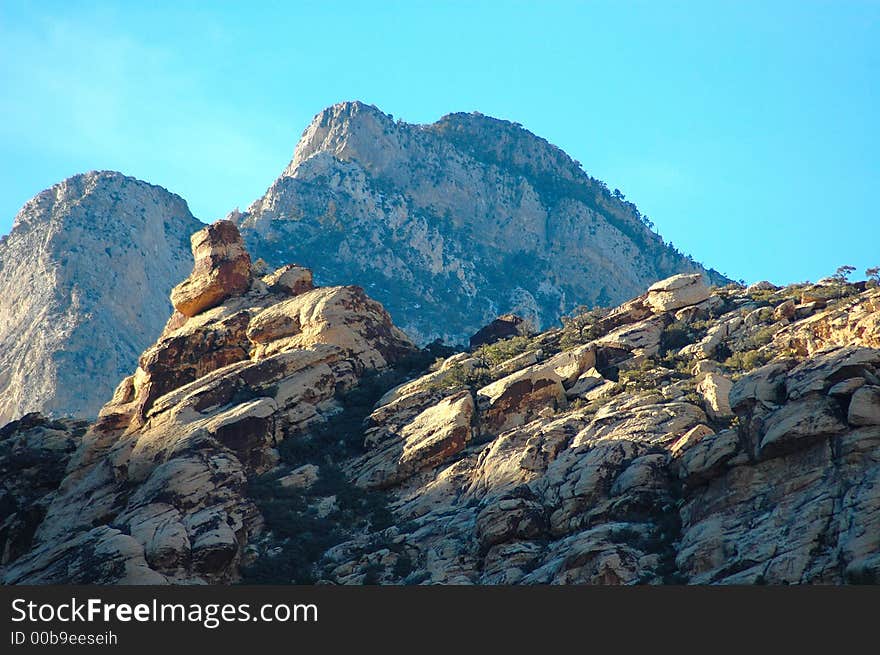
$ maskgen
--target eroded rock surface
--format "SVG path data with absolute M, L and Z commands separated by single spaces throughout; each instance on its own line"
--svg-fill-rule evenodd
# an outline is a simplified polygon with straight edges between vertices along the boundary
M 467 344 L 468 337 L 498 316 L 512 311 L 539 328 L 555 325 L 560 317 L 580 305 L 614 305 L 642 292 L 650 283 L 673 274 L 705 272 L 715 282 L 725 281 L 667 246 L 648 226 L 636 207 L 589 175 L 565 153 L 516 124 L 477 114 L 452 113 L 429 125 L 410 125 L 360 102 L 344 102 L 325 109 L 306 128 L 285 171 L 246 211 L 233 213 L 253 254 L 276 266 L 295 261 L 312 268 L 321 284 L 359 284 L 386 306 L 398 324 L 420 345 L 440 338 L 449 343 Z
M 92 419 L 112 394 L 114 384 L 135 365 L 139 354 L 158 336 L 171 308 L 167 298 L 172 286 L 186 275 L 192 264 L 189 252 L 189 236 L 203 225 L 193 217 L 183 199 L 161 188 L 117 173 L 102 171 L 73 176 L 29 200 L 16 217 L 10 234 L 0 238 L 0 426 L 33 411 L 56 417 L 71 416 Z
M 880 571 L 880 427 L 877 415 L 880 363 L 874 319 L 876 290 L 844 289 L 802 319 L 785 302 L 823 294 L 822 288 L 728 286 L 651 304 L 652 290 L 614 310 L 589 312 L 559 328 L 525 338 L 521 335 L 434 360 L 427 352 L 407 380 L 384 375 L 415 352 L 380 307 L 355 288 L 272 287 L 264 278 L 190 319 L 177 314 L 75 449 L 61 484 L 30 502 L 43 508 L 28 550 L 15 551 L 1 571 L 5 582 L 225 582 L 242 579 L 273 582 L 503 584 L 769 584 L 877 582 Z M 657 286 L 664 295 L 688 287 L 673 279 Z M 808 353 L 797 350 L 795 335 L 812 334 Z
M 415 351 L 408 339 L 392 325 L 388 314 L 357 287 L 318 288 L 297 294 L 297 285 L 268 284 L 248 273 L 247 285 L 239 283 L 237 263 L 247 260 L 237 228 L 229 222 L 211 225 L 193 237 L 194 272 L 179 288 L 208 290 L 219 279 L 232 279 L 231 286 L 222 286 L 222 304 L 187 305 L 193 315 L 174 314 L 156 344 L 143 353 L 138 370 L 123 382 L 72 456 L 60 486 L 42 500 L 45 514 L 35 532 L 31 551 L 9 562 L 2 574 L 7 583 L 94 582 L 108 583 L 229 582 L 238 578 L 245 546 L 262 525 L 262 517 L 247 493 L 248 479 L 278 464 L 277 446 L 338 411 L 337 397 L 368 371 L 384 368 Z M 215 278 L 212 271 L 231 263 L 234 275 Z M 266 313 L 282 328 L 267 329 Z M 214 291 L 187 297 L 219 297 Z M 198 262 L 212 262 L 210 272 Z

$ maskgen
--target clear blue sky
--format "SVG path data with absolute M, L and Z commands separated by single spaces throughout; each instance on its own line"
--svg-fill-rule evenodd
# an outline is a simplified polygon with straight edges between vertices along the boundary
M 289 160 L 298 137 L 315 113 L 338 100 L 360 99 L 409 122 L 432 122 L 449 111 L 477 111 L 516 121 L 564 149 L 591 174 L 622 190 L 679 249 L 735 278 L 787 282 L 824 277 L 839 265 L 880 266 L 880 218 L 875 208 L 880 181 L 880 1 L 700 2 L 302 2 L 0 2 L 0 234 L 8 231 L 15 213 L 30 196 L 73 173 L 94 169 L 114 169 L 163 186 L 185 197 L 198 218 L 212 220 L 259 197 Z

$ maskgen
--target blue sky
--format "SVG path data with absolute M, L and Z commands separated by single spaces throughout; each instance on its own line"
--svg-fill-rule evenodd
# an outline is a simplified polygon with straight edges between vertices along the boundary
M 321 108 L 342 100 L 360 99 L 409 122 L 431 122 L 451 111 L 475 111 L 516 121 L 565 150 L 591 174 L 622 190 L 675 246 L 732 277 L 790 282 L 823 277 L 843 263 L 863 269 L 880 263 L 880 218 L 875 207 L 880 186 L 880 1 L 714 2 L 259 2 L 0 2 L 0 233 L 7 233 L 16 212 L 29 197 L 71 174 L 93 169 L 114 169 L 163 186 L 183 196 L 199 219 L 212 220 L 259 197 L 285 166 L 304 127 Z

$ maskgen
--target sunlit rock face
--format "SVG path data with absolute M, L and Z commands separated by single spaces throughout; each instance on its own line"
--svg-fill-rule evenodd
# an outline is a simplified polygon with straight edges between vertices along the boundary
M 136 363 L 138 355 L 160 332 L 169 312 L 168 292 L 190 270 L 189 236 L 202 225 L 191 214 L 184 200 L 164 189 L 114 172 L 91 172 L 67 179 L 29 200 L 17 215 L 11 233 L 0 240 L 0 425 L 34 410 L 57 416 L 95 417 L 100 406 L 108 400 L 118 379 Z
M 248 480 L 277 466 L 279 444 L 300 438 L 310 428 L 338 412 L 337 395 L 356 386 L 360 377 L 389 367 L 417 350 L 381 307 L 356 286 L 309 288 L 288 268 L 261 278 L 255 275 L 236 226 L 221 220 L 192 235 L 193 271 L 172 293 L 177 307 L 157 342 L 141 355 L 137 371 L 123 380 L 93 426 L 77 440 L 64 475 L 42 500 L 42 516 L 31 528 L 32 539 L 20 538 L 2 576 L 9 583 L 91 582 L 138 583 L 230 582 L 237 579 L 249 539 L 261 529 L 263 518 L 248 494 Z M 21 441 L 29 425 L 13 426 L 5 432 Z M 418 452 L 432 451 L 430 442 Z M 56 429 L 67 437 L 64 424 Z
M 358 283 L 387 307 L 398 324 L 420 344 L 439 338 L 460 344 L 498 315 L 513 311 L 539 328 L 555 325 L 560 316 L 578 306 L 613 305 L 639 294 L 652 283 L 675 273 L 702 272 L 702 268 L 670 247 L 644 224 L 636 208 L 587 174 L 562 151 L 514 123 L 475 114 L 451 114 L 430 125 L 408 125 L 360 102 L 347 102 L 323 110 L 305 130 L 287 169 L 245 213 L 233 213 L 253 254 L 275 265 L 293 261 L 313 269 L 319 284 Z M 709 273 L 710 282 L 722 281 L 720 275 Z
M 466 352 L 417 351 L 381 306 L 358 287 L 313 287 L 306 269 L 288 266 L 267 274 L 250 269 L 249 284 L 189 317 L 177 311 L 90 427 L 32 415 L 1 430 L 0 579 L 5 583 L 213 583 L 244 582 L 363 584 L 776 584 L 876 582 L 880 575 L 880 321 L 880 290 L 858 285 L 744 289 L 734 284 L 660 298 L 690 285 L 671 278 L 616 308 L 582 314 L 560 328 L 484 343 Z M 194 255 L 221 266 L 244 251 L 233 225 L 215 225 L 193 238 Z M 198 289 L 208 269 L 197 263 L 185 284 Z M 225 238 L 207 238 L 220 227 Z

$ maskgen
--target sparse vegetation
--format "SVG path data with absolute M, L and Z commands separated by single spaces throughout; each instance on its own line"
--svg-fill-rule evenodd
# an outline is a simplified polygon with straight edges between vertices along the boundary
M 562 350 L 567 350 L 594 340 L 602 336 L 599 326 L 599 321 L 609 312 L 604 309 L 595 309 L 591 310 L 581 305 L 569 316 L 562 317 L 563 330 L 559 345 Z
M 532 339 L 525 336 L 516 336 L 501 340 L 494 343 L 481 346 L 472 353 L 475 358 L 482 360 L 489 366 L 496 365 L 525 352 L 532 347 Z
M 756 349 L 734 353 L 724 361 L 725 366 L 731 369 L 739 371 L 750 371 L 768 362 L 767 356 L 762 352 Z
M 837 268 L 835 272 L 831 277 L 831 279 L 841 286 L 846 284 L 851 274 L 857 269 L 850 265 L 844 265 Z
M 667 326 L 661 334 L 660 341 L 660 354 L 664 355 L 673 350 L 677 351 L 694 341 L 686 324 L 676 321 Z
M 488 369 L 483 367 L 467 368 L 459 364 L 451 367 L 446 371 L 444 376 L 438 380 L 425 385 L 425 389 L 436 390 L 454 389 L 463 387 L 472 388 L 479 388 L 491 382 L 491 378 Z
M 316 566 L 321 555 L 329 548 L 343 541 L 356 531 L 380 531 L 393 524 L 385 493 L 364 490 L 349 482 L 336 463 L 363 451 L 364 422 L 383 393 L 416 372 L 425 370 L 437 352 L 429 347 L 391 370 L 364 375 L 357 387 L 339 394 L 337 398 L 341 411 L 311 429 L 309 433 L 288 436 L 278 448 L 281 461 L 293 467 L 309 463 L 319 466 L 319 479 L 308 489 L 283 488 L 277 481 L 287 470 L 272 472 L 250 479 L 248 494 L 257 505 L 280 551 L 264 555 L 243 569 L 243 582 L 255 584 L 286 583 L 310 584 L 316 581 Z M 328 510 L 319 511 L 318 503 L 331 497 L 336 498 Z

